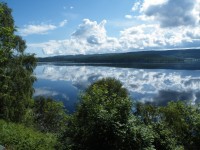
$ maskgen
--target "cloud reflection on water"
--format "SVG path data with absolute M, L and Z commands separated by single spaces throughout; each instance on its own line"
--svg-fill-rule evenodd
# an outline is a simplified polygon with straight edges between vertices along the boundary
M 153 103 L 157 105 L 165 105 L 168 101 L 175 100 L 173 101 L 180 100 L 189 100 L 193 102 L 200 102 L 200 71 L 188 70 L 176 70 L 154 69 L 145 69 L 123 68 L 108 67 L 86 66 L 65 66 L 45 65 L 41 65 L 36 68 L 36 74 L 38 79 L 43 79 L 53 81 L 69 81 L 73 86 L 79 90 L 83 90 L 89 86 L 93 82 L 102 78 L 109 77 L 113 77 L 121 81 L 126 89 L 127 88 L 132 98 L 139 101 Z

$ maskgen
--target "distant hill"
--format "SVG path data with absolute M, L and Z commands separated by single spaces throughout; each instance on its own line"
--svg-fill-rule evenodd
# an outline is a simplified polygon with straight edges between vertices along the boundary
M 99 54 L 85 55 L 67 55 L 48 57 L 42 58 L 38 58 L 39 62 L 56 62 L 75 63 L 113 63 L 122 64 L 127 63 L 125 64 L 136 63 L 185 63 L 197 61 L 200 61 L 200 49 L 189 49 L 185 50 L 176 50 L 156 51 L 142 51 L 138 52 L 118 53 Z

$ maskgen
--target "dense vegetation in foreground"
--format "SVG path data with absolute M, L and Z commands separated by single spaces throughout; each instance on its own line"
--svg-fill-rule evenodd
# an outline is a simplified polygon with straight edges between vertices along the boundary
M 49 98 L 38 97 L 31 108 L 27 108 L 31 112 L 26 117 L 26 121 L 22 120 L 18 123 L 12 123 L 9 121 L 0 120 L 0 144 L 3 145 L 9 149 L 45 149 L 94 150 L 92 149 L 99 150 L 103 149 L 114 150 L 151 149 L 174 150 L 174 149 L 181 150 L 185 149 L 192 150 L 200 149 L 200 106 L 193 105 L 182 102 L 171 102 L 166 106 L 159 107 L 140 103 L 133 103 L 129 97 L 126 89 L 124 89 L 119 81 L 112 78 L 107 78 L 98 81 L 89 86 L 87 90 L 81 96 L 80 102 L 75 113 L 70 115 L 66 113 L 62 104 L 55 101 Z
M 133 103 L 129 97 L 126 89 L 124 89 L 120 81 L 110 78 L 103 79 L 96 82 L 89 86 L 87 90 L 81 95 L 80 100 L 75 113 L 70 115 L 66 113 L 63 104 L 48 98 L 39 97 L 34 100 L 32 98 L 33 90 L 32 85 L 35 80 L 33 74 L 33 70 L 37 64 L 34 55 L 26 54 L 25 51 L 26 45 L 20 36 L 15 35 L 15 30 L 14 21 L 11 14 L 11 10 L 4 3 L 0 3 L 0 88 L 0 144 L 9 149 L 31 149 L 29 150 L 42 149 L 91 150 L 98 150 L 102 149 L 115 150 L 121 150 L 144 149 L 149 150 L 158 149 L 167 150 L 200 149 L 200 106 L 193 105 L 182 102 L 170 102 L 166 107 L 159 107 L 137 103 Z

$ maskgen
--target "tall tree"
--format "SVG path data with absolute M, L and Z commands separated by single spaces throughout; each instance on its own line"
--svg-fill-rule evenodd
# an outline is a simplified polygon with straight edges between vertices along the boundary
M 26 42 L 19 36 L 15 34 L 16 28 L 14 24 L 14 20 L 12 16 L 12 10 L 8 7 L 6 3 L 1 2 L 0 5 L 0 88 L 0 118 L 17 122 L 21 121 L 26 112 L 26 108 L 28 107 L 33 91 L 32 85 L 36 78 L 33 75 L 33 71 L 36 66 L 36 59 L 33 54 L 29 54 L 25 53 L 26 46 Z
M 93 150 L 102 150 L 100 149 L 108 150 L 106 149 L 113 150 L 142 149 L 148 149 L 152 148 L 152 133 L 150 129 L 144 126 L 139 126 L 135 117 L 131 115 L 131 107 L 132 105 L 130 100 L 126 89 L 122 85 L 119 81 L 112 78 L 107 78 L 98 81 L 92 84 L 86 91 L 83 95 L 80 103 L 75 114 L 71 118 L 68 122 L 68 127 L 62 135 L 60 139 L 62 146 L 67 146 L 62 149 L 66 149 Z

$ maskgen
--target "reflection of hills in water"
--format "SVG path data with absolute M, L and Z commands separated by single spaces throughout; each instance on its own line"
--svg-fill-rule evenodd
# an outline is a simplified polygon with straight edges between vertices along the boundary
M 123 68 L 112 67 L 82 66 L 63 66 L 45 65 L 41 65 L 36 68 L 36 72 L 39 83 L 43 78 L 47 83 L 41 83 L 40 86 L 44 86 L 43 90 L 50 88 L 48 82 L 54 82 L 50 86 L 53 86 L 55 91 L 50 92 L 52 96 L 57 95 L 54 93 L 58 93 L 61 95 L 66 94 L 65 91 L 72 90 L 68 88 L 73 88 L 77 90 L 76 92 L 84 89 L 93 82 L 99 79 L 107 77 L 113 77 L 119 80 L 123 83 L 124 87 L 127 88 L 132 98 L 139 101 L 148 102 L 160 105 L 166 105 L 167 101 L 176 100 L 190 100 L 194 102 L 200 102 L 200 71 L 180 70 L 167 70 L 145 69 Z M 68 86 L 63 92 L 59 92 L 60 88 L 65 81 Z M 64 97 L 68 97 L 70 102 L 69 96 L 65 95 Z M 36 87 L 36 96 L 38 91 Z M 49 93 L 46 91 L 47 95 Z

